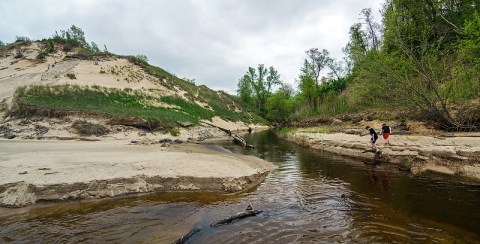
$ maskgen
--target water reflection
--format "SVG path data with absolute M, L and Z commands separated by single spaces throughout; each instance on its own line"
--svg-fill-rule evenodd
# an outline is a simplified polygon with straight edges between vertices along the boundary
M 244 135 L 249 144 L 255 145 L 255 149 L 247 149 L 228 143 L 221 144 L 232 152 L 256 155 L 275 164 L 277 168 L 257 188 L 239 195 L 224 195 L 208 193 L 163 193 L 93 202 L 73 203 L 41 207 L 22 213 L 0 218 L 0 242 L 141 242 L 170 243 L 196 226 L 201 231 L 190 239 L 189 243 L 234 243 L 305 242 L 309 243 L 334 242 L 475 242 L 480 239 L 480 227 L 477 223 L 480 219 L 480 184 L 465 183 L 453 178 L 449 179 L 426 175 L 415 177 L 401 173 L 389 165 L 367 165 L 359 161 L 351 160 L 294 145 L 279 139 L 270 131 Z M 261 214 L 217 227 L 210 227 L 211 223 L 228 217 L 245 209 L 250 203 L 255 209 L 265 210 Z

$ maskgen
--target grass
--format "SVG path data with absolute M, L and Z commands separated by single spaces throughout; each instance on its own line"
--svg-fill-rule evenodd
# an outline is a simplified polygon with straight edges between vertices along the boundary
M 211 120 L 212 117 L 217 116 L 231 120 L 253 120 L 245 113 L 241 113 L 233 111 L 221 105 L 218 101 L 208 102 L 214 111 L 203 107 L 193 102 L 188 101 L 176 96 L 166 96 L 158 98 L 147 95 L 138 90 L 105 88 L 97 86 L 87 87 L 83 87 L 76 85 L 55 85 L 51 86 L 43 85 L 34 85 L 26 87 L 18 87 L 15 94 L 15 101 L 20 105 L 25 105 L 43 110 L 48 110 L 66 112 L 76 112 L 108 115 L 118 117 L 114 121 L 121 123 L 125 122 L 131 125 L 146 124 L 149 129 L 156 128 L 168 129 L 176 127 L 176 121 L 187 121 L 198 125 L 200 120 Z M 151 105 L 154 100 L 159 100 L 164 103 L 174 105 L 174 108 L 159 107 Z
M 281 137 L 285 137 L 290 133 L 297 131 L 295 130 L 297 129 L 293 128 L 283 127 L 285 128 L 281 128 L 278 132 L 278 135 Z
M 71 85 L 57 85 L 53 86 L 37 85 L 36 86 L 22 87 L 18 88 L 16 92 L 16 102 L 22 105 L 27 105 L 57 110 L 105 114 L 116 116 L 125 117 L 141 118 L 150 121 L 156 121 L 160 122 L 166 127 L 174 127 L 177 120 L 188 121 L 198 125 L 199 117 L 193 116 L 178 110 L 167 108 L 145 105 L 145 100 L 152 99 L 138 92 L 128 92 L 117 89 L 108 89 L 104 88 L 96 89 L 88 87 L 83 87 Z

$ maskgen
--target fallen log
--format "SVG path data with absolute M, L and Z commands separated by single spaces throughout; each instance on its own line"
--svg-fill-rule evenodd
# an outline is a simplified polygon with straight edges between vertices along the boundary
M 198 233 L 202 229 L 196 228 L 195 228 L 189 232 L 185 235 L 181 237 L 174 242 L 176 244 L 182 244 L 184 243 L 194 235 Z
M 254 148 L 254 146 L 247 143 L 245 139 L 242 137 L 236 134 L 232 134 L 231 136 L 233 137 L 233 141 L 236 143 L 240 144 L 245 147 L 250 148 Z
M 264 211 L 259 210 L 255 210 L 251 207 L 250 203 L 246 209 L 247 210 L 238 213 L 230 217 L 210 224 L 210 227 L 215 227 L 223 225 L 228 224 L 236 220 L 242 219 L 247 217 L 254 216 Z M 197 234 L 203 230 L 203 229 L 198 228 L 196 227 L 183 236 L 177 239 L 174 243 L 177 244 L 182 244 L 188 241 L 193 235 Z
M 212 227 L 216 227 L 222 225 L 228 224 L 236 220 L 242 219 L 247 217 L 254 216 L 262 212 L 261 210 L 247 210 L 240 212 L 230 217 L 216 222 L 211 224 L 210 226 Z

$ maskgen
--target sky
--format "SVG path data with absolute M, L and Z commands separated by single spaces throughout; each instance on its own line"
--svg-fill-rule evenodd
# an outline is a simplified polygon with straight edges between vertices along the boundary
M 381 21 L 379 11 L 384 0 L 0 0 L 0 41 L 7 43 L 15 42 L 17 36 L 24 36 L 34 40 L 52 37 L 55 31 L 66 30 L 74 25 L 82 29 L 88 42 L 94 41 L 103 51 L 104 44 L 110 52 L 123 55 L 146 55 L 150 64 L 160 67 L 182 78 L 195 79 L 196 85 L 205 85 L 216 90 L 223 90 L 235 95 L 237 82 L 246 72 L 248 68 L 263 64 L 268 67 L 272 66 L 279 72 L 282 81 L 297 88 L 296 80 L 305 57 L 305 51 L 312 48 L 327 49 L 333 58 L 340 59 L 344 56 L 342 49 L 349 40 L 349 27 L 355 23 L 361 22 L 360 11 L 365 8 L 371 8 L 377 22 Z

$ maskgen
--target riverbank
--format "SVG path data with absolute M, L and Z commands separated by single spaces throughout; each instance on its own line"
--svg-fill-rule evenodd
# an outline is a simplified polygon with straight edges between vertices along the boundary
M 210 191 L 228 193 L 244 191 L 261 183 L 272 168 L 271 163 L 252 156 L 240 155 L 218 150 L 214 150 L 204 145 L 188 144 L 173 144 L 166 148 L 158 144 L 140 145 L 123 140 L 87 141 L 74 141 L 0 140 L 0 206 L 7 207 L 19 207 L 45 201 L 53 201 L 93 199 L 131 194 L 167 191 Z
M 396 165 L 403 170 L 416 174 L 428 171 L 444 174 L 461 176 L 476 181 L 480 181 L 480 140 L 477 134 L 451 134 L 447 136 L 407 135 L 397 135 L 393 133 L 390 138 L 390 145 L 384 145 L 383 138 L 380 137 L 378 143 L 380 150 L 380 154 L 375 154 L 371 152 L 368 143 L 370 135 L 359 135 L 343 133 L 326 133 L 310 132 L 307 130 L 300 130 L 290 132 L 284 137 L 289 141 L 305 146 L 334 153 L 345 156 L 360 159 L 369 164 L 378 163 L 391 163 Z

